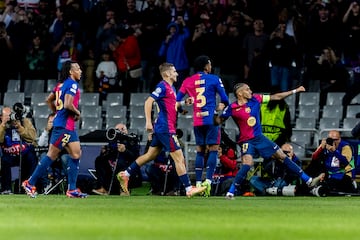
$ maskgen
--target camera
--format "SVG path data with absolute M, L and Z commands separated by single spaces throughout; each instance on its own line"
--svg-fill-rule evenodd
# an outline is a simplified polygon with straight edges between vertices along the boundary
M 11 112 L 10 116 L 10 120 L 13 121 L 18 120 L 22 120 L 24 116 L 28 113 L 28 110 L 26 106 L 25 106 L 21 103 L 15 103 L 13 106 L 13 112 Z
M 335 140 L 331 138 L 327 138 L 326 140 L 326 144 L 331 145 L 333 145 L 334 141 Z
M 132 143 L 137 143 L 139 140 L 137 135 L 133 133 L 127 134 L 125 134 L 119 130 L 114 128 L 109 128 L 106 132 L 106 136 L 109 141 L 116 141 L 117 143 L 121 143 L 126 141 Z

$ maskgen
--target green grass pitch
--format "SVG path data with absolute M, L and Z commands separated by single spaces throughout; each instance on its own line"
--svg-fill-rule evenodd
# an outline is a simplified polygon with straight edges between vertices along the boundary
M 222 197 L 212 197 L 208 198 L 196 197 L 189 199 L 182 197 L 149 196 L 134 191 L 131 197 L 109 196 L 99 196 L 91 195 L 85 199 L 69 199 L 62 195 L 40 195 L 33 200 L 25 195 L 0 195 L 0 231 L 1 239 L 7 240 L 26 239 L 45 240 L 64 239 L 144 239 L 164 240 L 191 239 L 250 239 L 283 240 L 312 239 L 316 240 L 343 239 L 360 239 L 360 197 L 354 197 L 267 197 L 237 197 L 234 201 L 226 200 Z

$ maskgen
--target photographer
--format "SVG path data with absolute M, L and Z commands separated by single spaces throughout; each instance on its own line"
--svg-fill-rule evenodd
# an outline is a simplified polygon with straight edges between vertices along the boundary
M 20 179 L 27 179 L 33 172 L 37 164 L 37 158 L 34 149 L 34 144 L 36 144 L 36 130 L 33 125 L 31 119 L 22 117 L 26 114 L 25 107 L 20 103 L 15 103 L 12 111 L 10 107 L 4 107 L 2 111 L 0 129 L 0 143 L 3 154 L 1 161 L 1 194 L 12 194 L 11 185 L 11 167 L 19 165 L 21 174 Z M 21 157 L 20 154 L 20 149 L 21 151 Z
M 323 185 L 327 187 L 330 194 L 338 192 L 345 192 L 350 193 L 356 191 L 356 187 L 353 183 L 353 179 L 354 159 L 353 152 L 352 148 L 349 143 L 341 139 L 340 132 L 336 130 L 332 130 L 328 132 L 328 137 L 322 139 L 320 144 L 312 155 L 312 160 L 310 164 L 306 170 L 310 175 L 315 175 L 320 172 L 325 173 L 325 177 Z
M 117 173 L 124 170 L 139 156 L 140 148 L 139 139 L 137 135 L 129 134 L 125 124 L 120 123 L 115 126 L 115 129 L 109 129 L 107 133 L 108 140 L 111 141 L 101 149 L 101 153 L 95 160 L 95 165 L 97 180 L 97 188 L 92 190 L 95 193 L 100 195 L 115 194 L 126 194 L 121 192 L 118 184 L 112 184 Z M 131 176 L 129 184 L 133 187 L 138 187 L 142 184 L 141 171 Z
M 300 178 L 295 174 L 290 171 L 288 171 L 284 164 L 276 159 L 266 159 L 264 162 L 263 172 L 262 176 L 252 176 L 250 179 L 250 183 L 255 189 L 255 195 L 264 195 L 268 194 L 273 195 L 284 195 L 295 196 L 295 186 L 299 184 Z M 288 143 L 286 143 L 281 146 L 282 151 L 296 164 L 301 167 L 300 159 L 295 155 L 292 145 Z M 285 192 L 285 188 L 287 188 L 290 190 Z
M 213 177 L 213 183 L 211 195 L 216 196 L 221 196 L 225 195 L 229 188 L 238 170 L 237 156 L 236 149 L 236 142 L 232 141 L 223 128 L 221 128 L 221 143 L 218 149 L 218 162 Z

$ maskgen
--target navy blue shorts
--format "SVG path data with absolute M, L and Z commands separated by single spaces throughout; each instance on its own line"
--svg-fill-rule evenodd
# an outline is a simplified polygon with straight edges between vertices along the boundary
M 174 152 L 179 149 L 181 149 L 181 147 L 177 137 L 175 133 L 153 133 L 152 138 L 152 140 L 150 146 L 155 147 L 162 147 L 165 152 Z
M 51 134 L 50 143 L 59 149 L 62 150 L 68 143 L 73 142 L 77 142 L 80 140 L 76 131 L 71 131 L 64 128 L 54 127 Z

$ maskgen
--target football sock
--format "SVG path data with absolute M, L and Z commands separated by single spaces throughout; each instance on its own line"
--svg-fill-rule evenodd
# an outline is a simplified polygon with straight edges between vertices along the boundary
M 310 178 L 307 174 L 303 172 L 303 171 L 300 167 L 287 157 L 286 157 L 284 161 L 284 163 L 288 169 L 297 174 L 300 178 L 306 182 L 308 182 Z
M 237 186 L 241 185 L 242 181 L 246 178 L 247 174 L 251 167 L 248 165 L 244 164 L 240 169 L 236 175 L 234 180 L 228 192 L 235 194 L 236 186 Z
M 74 190 L 77 188 L 76 185 L 79 169 L 79 159 L 68 158 L 68 189 L 69 191 Z
M 215 171 L 217 159 L 217 156 L 218 152 L 216 151 L 210 151 L 208 157 L 207 164 L 206 179 L 212 179 L 213 175 Z
M 29 184 L 32 185 L 36 185 L 37 181 L 40 177 L 42 177 L 46 174 L 47 170 L 53 162 L 47 155 L 44 155 L 40 161 L 39 162 L 31 177 L 29 179 Z
M 195 162 L 195 175 L 197 183 L 202 181 L 202 176 L 204 164 L 204 153 L 202 152 L 197 152 Z

